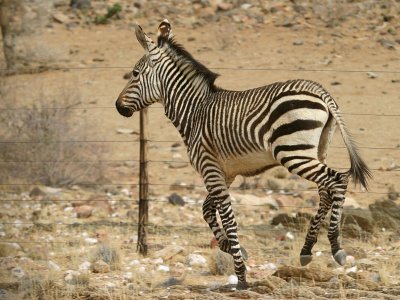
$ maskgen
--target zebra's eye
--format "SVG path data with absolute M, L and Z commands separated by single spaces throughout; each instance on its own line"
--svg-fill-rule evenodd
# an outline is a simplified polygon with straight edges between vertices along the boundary
M 133 77 L 137 77 L 139 75 L 139 71 L 137 70 L 133 70 L 132 73 Z

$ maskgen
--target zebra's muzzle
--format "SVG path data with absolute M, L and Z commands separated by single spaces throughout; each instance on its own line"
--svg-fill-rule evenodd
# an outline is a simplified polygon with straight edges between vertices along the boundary
M 117 99 L 116 104 L 116 108 L 121 115 L 127 117 L 131 117 L 133 114 L 133 110 L 126 106 L 121 105 L 119 101 Z

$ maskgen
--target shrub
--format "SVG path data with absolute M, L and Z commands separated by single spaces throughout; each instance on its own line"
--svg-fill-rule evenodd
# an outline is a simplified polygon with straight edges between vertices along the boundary
M 7 86 L 4 81 L 0 83 L 0 96 L 2 103 L 0 110 L 0 173 L 2 184 L 6 181 L 14 183 L 21 183 L 26 182 L 51 186 L 63 186 L 80 183 L 82 181 L 86 181 L 98 166 L 95 164 L 81 163 L 88 160 L 95 160 L 92 158 L 99 150 L 90 144 L 77 142 L 86 139 L 82 129 L 84 122 L 84 112 L 76 108 L 80 101 L 80 95 L 75 86 L 70 88 L 65 84 L 50 94 L 44 94 L 43 87 L 36 97 L 31 93 L 35 99 L 27 99 L 31 105 L 22 105 L 14 90 L 18 88 Z

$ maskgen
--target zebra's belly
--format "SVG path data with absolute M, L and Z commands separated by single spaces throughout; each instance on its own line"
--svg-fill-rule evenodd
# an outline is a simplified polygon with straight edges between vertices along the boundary
M 259 174 L 268 169 L 278 165 L 277 161 L 273 159 L 271 152 L 263 151 L 261 152 L 254 152 L 244 155 L 240 156 L 232 157 L 222 162 L 223 167 L 227 178 L 233 178 L 238 175 L 251 176 Z

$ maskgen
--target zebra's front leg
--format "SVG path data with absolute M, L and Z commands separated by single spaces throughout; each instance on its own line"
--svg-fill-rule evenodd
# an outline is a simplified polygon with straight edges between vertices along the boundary
M 218 224 L 217 219 L 216 213 L 217 211 L 216 205 L 214 199 L 209 195 L 208 194 L 202 206 L 203 212 L 203 217 L 206 222 L 207 222 L 217 241 L 220 249 L 225 252 L 227 253 L 231 253 L 230 248 L 230 244 L 225 234 Z
M 227 236 L 230 246 L 230 252 L 234 260 L 234 264 L 235 272 L 238 278 L 237 290 L 247 289 L 248 285 L 246 279 L 246 267 L 244 261 L 242 250 L 243 248 L 240 246 L 237 233 L 237 224 L 232 210 L 230 198 L 228 193 L 225 191 L 220 193 L 218 199 L 221 203 L 217 206 L 221 221 L 222 225 Z
M 231 254 L 231 249 L 229 241 L 226 236 L 225 232 L 221 229 L 217 221 L 217 214 L 216 216 L 217 210 L 216 205 L 211 196 L 209 194 L 203 204 L 203 218 L 208 224 L 212 232 L 218 243 L 218 245 L 221 251 Z M 247 252 L 243 247 L 241 247 L 242 255 L 244 260 L 247 260 L 248 257 Z
M 302 266 L 309 264 L 312 260 L 312 249 L 317 241 L 318 236 L 321 225 L 327 214 L 332 205 L 332 202 L 325 188 L 319 186 L 319 193 L 320 199 L 319 208 L 317 213 L 311 221 L 305 240 L 303 247 L 300 253 L 300 262 Z

